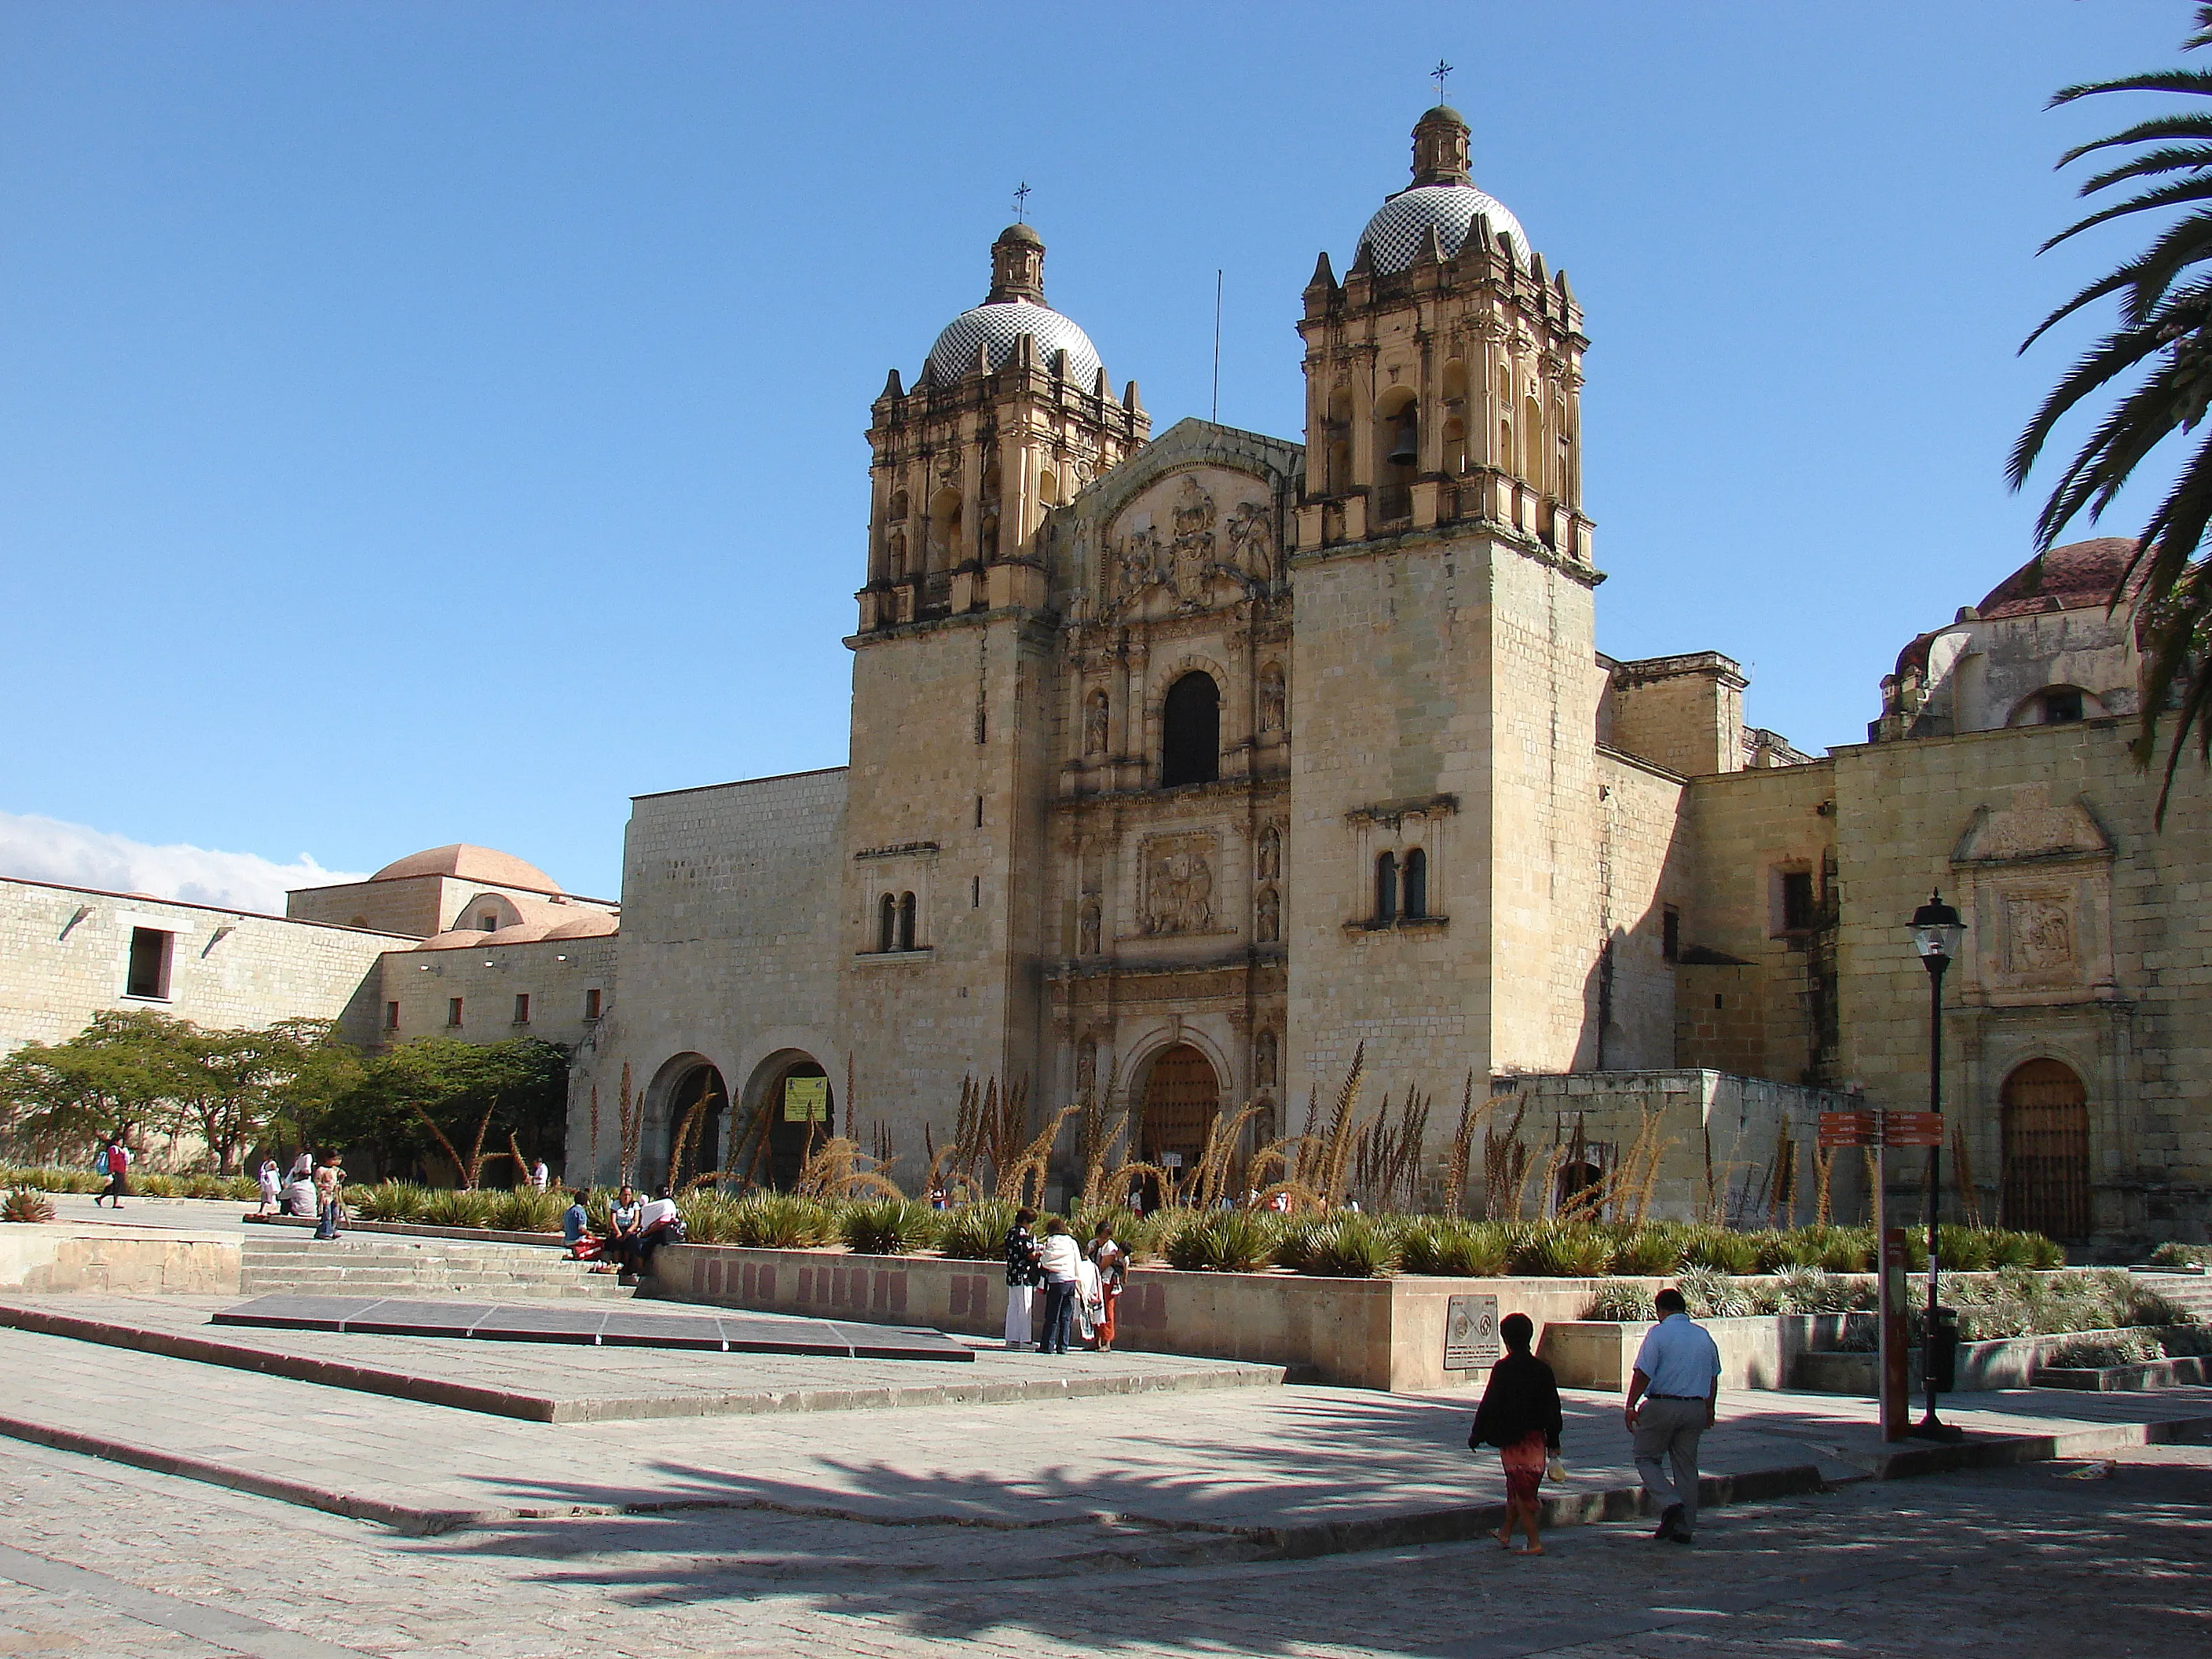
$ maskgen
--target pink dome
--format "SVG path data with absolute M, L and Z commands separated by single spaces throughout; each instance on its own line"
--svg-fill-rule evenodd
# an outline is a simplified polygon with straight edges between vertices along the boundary
M 618 919 L 605 912 L 592 911 L 562 922 L 546 930 L 542 937 L 550 940 L 586 939 L 614 935 L 618 930 Z
M 504 853 L 465 843 L 457 843 L 419 852 L 385 866 L 369 879 L 378 881 L 433 875 L 544 893 L 557 893 L 562 890 L 550 877 L 531 864 Z

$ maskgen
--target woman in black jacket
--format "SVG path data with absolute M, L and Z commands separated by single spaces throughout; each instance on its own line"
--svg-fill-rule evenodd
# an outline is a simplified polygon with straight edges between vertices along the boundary
M 1498 1535 L 1501 1547 L 1510 1551 L 1513 1529 L 1517 1520 L 1526 1530 L 1526 1554 L 1542 1554 L 1539 1487 L 1549 1460 L 1558 1456 L 1563 1419 L 1553 1368 L 1530 1353 L 1534 1327 L 1528 1316 L 1516 1312 L 1501 1322 L 1498 1332 L 1509 1352 L 1492 1370 L 1469 1437 L 1469 1447 L 1498 1446 L 1507 1485 L 1507 1516 Z

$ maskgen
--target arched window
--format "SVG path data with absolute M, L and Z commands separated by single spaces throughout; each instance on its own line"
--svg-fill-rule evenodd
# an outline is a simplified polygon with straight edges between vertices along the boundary
M 1468 377 L 1465 362 L 1454 357 L 1445 364 L 1441 381 L 1444 422 L 1442 432 L 1443 450 L 1443 466 L 1447 474 L 1456 475 L 1467 470 L 1467 449 Z
M 928 568 L 933 570 L 949 569 L 960 546 L 963 512 L 961 500 L 957 492 L 948 489 L 940 492 L 933 504 Z
M 887 539 L 887 577 L 894 581 L 902 580 L 907 574 L 907 541 L 903 532 L 893 532 Z
M 915 893 L 908 891 L 900 896 L 897 911 L 897 948 L 902 951 L 911 951 L 916 949 L 916 905 Z
M 897 929 L 897 900 L 895 895 L 886 892 L 880 898 L 878 933 L 878 949 L 887 953 L 896 948 Z
M 981 555 L 988 561 L 996 561 L 1000 553 L 1000 518 L 996 513 L 988 513 L 982 519 L 980 546 Z
M 1402 914 L 1407 920 L 1419 920 L 1428 915 L 1426 857 L 1423 848 L 1415 848 L 1407 851 L 1402 862 L 1401 881 Z
M 1546 488 L 1546 470 L 1544 463 L 1541 410 L 1535 398 L 1525 399 L 1522 419 L 1525 453 L 1522 462 L 1522 475 L 1534 488 L 1540 490 Z
M 1398 915 L 1399 892 L 1399 871 L 1397 860 L 1393 854 L 1386 851 L 1376 857 L 1375 867 L 1375 891 L 1374 920 L 1377 924 L 1388 924 L 1395 921 Z
M 1049 507 L 1059 504 L 1059 481 L 1057 474 L 1048 467 L 1041 471 L 1039 481 L 1039 498 L 1042 504 Z
M 909 498 L 907 490 L 902 489 L 894 492 L 891 497 L 887 515 L 888 520 L 894 522 L 902 521 L 907 518 L 909 509 Z
M 1163 757 L 1161 779 L 1163 787 L 1216 781 L 1219 774 L 1219 692 L 1212 676 L 1195 670 L 1179 678 L 1169 690 L 1163 708 Z
M 1340 387 L 1331 392 L 1327 405 L 1325 441 L 1326 475 L 1323 483 L 1324 494 L 1343 494 L 1352 484 L 1349 435 L 1351 422 L 1351 400 L 1347 392 Z

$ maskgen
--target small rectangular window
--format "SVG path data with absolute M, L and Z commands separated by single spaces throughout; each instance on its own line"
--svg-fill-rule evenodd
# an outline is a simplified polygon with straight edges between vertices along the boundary
M 1815 927 L 1816 913 L 1813 874 L 1808 871 L 1782 872 L 1782 925 L 1784 932 L 1809 932 Z
M 387 1030 L 398 1030 L 400 1024 L 400 1004 L 396 1001 L 387 1001 L 385 1006 L 384 1029 Z
M 1668 963 L 1679 962 L 1680 951 L 1680 914 L 1675 906 L 1665 906 L 1662 914 L 1662 958 Z
M 459 1028 L 463 1023 L 464 998 L 455 997 L 448 1000 L 447 1027 L 452 1028 Z
M 153 999 L 168 998 L 173 936 L 171 932 L 134 927 L 131 943 L 125 994 L 130 996 Z
M 971 908 L 980 908 L 980 897 L 981 885 L 980 876 L 971 878 Z
M 979 795 L 975 798 L 975 823 L 976 827 L 981 827 L 984 820 L 984 798 Z
M 601 989 L 595 988 L 586 989 L 584 995 L 584 1018 L 588 1020 L 596 1020 L 601 1017 Z
M 531 1018 L 531 996 L 527 994 L 516 994 L 514 997 L 514 1008 L 513 1022 L 517 1024 L 528 1024 Z

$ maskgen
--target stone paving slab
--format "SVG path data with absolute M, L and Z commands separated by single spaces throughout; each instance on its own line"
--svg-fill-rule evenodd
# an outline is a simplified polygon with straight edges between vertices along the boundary
M 935 1330 L 739 1313 L 644 1312 L 529 1303 L 487 1303 L 428 1298 L 387 1298 L 278 1293 L 220 1310 L 210 1317 L 213 1325 L 445 1339 L 538 1342 L 594 1346 L 607 1345 L 743 1353 L 766 1352 L 839 1360 L 864 1358 L 972 1364 L 972 1348 Z
M 232 1305 L 226 1298 L 83 1296 L 0 1300 L 0 1325 L 313 1383 L 533 1421 L 574 1423 L 631 1419 L 915 1407 L 1279 1385 L 1281 1367 L 1146 1353 L 1053 1357 L 962 1344 L 963 1364 L 921 1368 L 910 1360 L 841 1357 L 862 1343 L 857 1328 L 841 1326 L 839 1357 L 780 1352 L 764 1334 L 751 1353 L 732 1354 L 651 1347 L 604 1334 L 601 1346 L 427 1341 L 405 1334 L 441 1307 L 488 1313 L 495 1304 L 458 1299 L 443 1304 L 418 1298 L 384 1303 L 371 1321 L 397 1334 L 315 1328 L 361 1305 L 358 1298 L 299 1297 L 311 1313 L 291 1328 L 212 1327 L 209 1317 Z M 793 1316 L 723 1314 L 761 1332 L 823 1323 Z M 684 1317 L 625 1304 L 589 1316 L 617 1322 Z M 534 1304 L 574 1315 L 574 1304 Z
M 1494 1456 L 1471 1456 L 1464 1445 L 1471 1395 L 1408 1396 L 1304 1387 L 1210 1391 L 1166 1401 L 1122 1396 L 1025 1403 L 1010 1410 L 917 1407 L 889 1419 L 873 1413 L 556 1425 L 514 1422 L 10 1329 L 0 1331 L 0 1370 L 12 1378 L 0 1431 L 424 1533 L 538 1516 L 722 1508 L 1011 1530 L 1099 1523 L 1230 1535 L 1237 1547 L 1287 1556 L 1471 1535 L 1494 1522 L 1500 1484 Z M 1972 1436 L 1964 1447 L 1884 1449 L 1865 1422 L 1866 1402 L 1765 1392 L 1728 1395 L 1702 1461 L 1721 1498 L 1814 1489 L 1824 1482 L 2144 1443 L 2174 1423 L 2212 1420 L 2212 1389 L 2135 1397 L 2028 1391 L 1953 1402 L 1948 1414 Z M 1571 1394 L 1565 1454 L 1574 1475 L 1553 1506 L 1558 1520 L 1613 1518 L 1640 1510 L 1615 1397 Z

